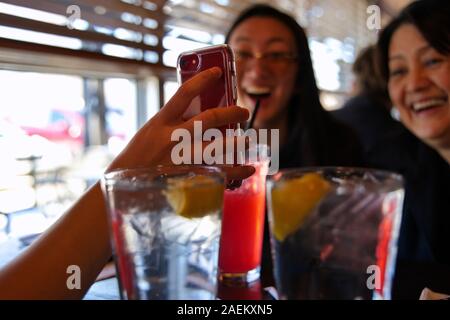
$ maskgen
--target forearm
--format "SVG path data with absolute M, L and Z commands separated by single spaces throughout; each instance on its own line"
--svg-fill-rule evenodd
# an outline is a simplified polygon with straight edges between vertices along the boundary
M 105 203 L 99 183 L 97 183 L 78 200 L 73 207 L 41 236 L 24 252 L 0 272 L 0 298 L 21 299 L 77 299 L 82 298 L 101 270 L 111 255 L 108 226 Z M 67 268 L 72 265 L 79 266 L 81 273 L 81 289 L 74 289 L 70 290 L 67 286 L 67 279 L 72 275 L 67 273 Z

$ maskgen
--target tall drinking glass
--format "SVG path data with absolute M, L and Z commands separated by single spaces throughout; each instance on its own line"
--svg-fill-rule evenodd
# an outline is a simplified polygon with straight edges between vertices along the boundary
M 255 167 L 256 171 L 252 176 L 244 180 L 239 188 L 225 191 L 222 227 L 219 258 L 220 279 L 225 282 L 234 283 L 245 283 L 254 281 L 260 277 L 260 270 L 265 212 L 265 190 L 266 176 L 268 172 L 269 158 L 267 145 L 258 145 L 249 149 L 246 163 Z
M 118 270 L 121 295 L 122 299 L 215 299 L 217 291 L 217 266 L 219 242 L 221 230 L 221 212 L 223 204 L 224 176 L 219 169 L 213 167 L 193 166 L 169 166 L 149 169 L 118 170 L 105 175 L 102 185 L 109 211 L 111 235 L 116 265 Z
M 283 299 L 391 299 L 391 283 L 395 266 L 397 243 L 404 194 L 402 177 L 390 172 L 365 169 L 324 167 L 286 170 L 274 175 L 268 184 L 269 221 L 271 232 L 275 278 L 279 296 Z

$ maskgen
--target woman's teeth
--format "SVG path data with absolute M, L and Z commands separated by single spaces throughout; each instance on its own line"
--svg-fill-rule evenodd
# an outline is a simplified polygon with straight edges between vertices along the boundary
M 251 88 L 246 90 L 248 95 L 253 98 L 264 98 L 269 97 L 271 93 L 270 88 L 266 88 L 263 87 L 259 88 Z
M 414 103 L 413 102 L 412 107 L 414 111 L 419 111 L 430 108 L 446 103 L 446 99 L 432 99 L 428 100 Z

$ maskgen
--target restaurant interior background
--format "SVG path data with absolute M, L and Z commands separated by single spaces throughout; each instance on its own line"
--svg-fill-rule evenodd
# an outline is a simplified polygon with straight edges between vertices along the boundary
M 236 0 L 36 0 L 0 0 L 0 241 L 13 237 L 26 237 L 40 233 L 58 218 L 64 211 L 85 189 L 99 178 L 108 162 L 119 152 L 137 129 L 157 112 L 176 90 L 177 86 L 174 66 L 179 53 L 192 48 L 223 43 L 225 30 L 242 9 L 256 2 L 267 2 L 293 14 L 307 31 L 322 99 L 328 110 L 339 108 L 348 96 L 352 81 L 351 66 L 359 50 L 376 40 L 378 30 L 370 30 L 366 24 L 369 5 L 377 5 L 381 10 L 381 25 L 385 23 L 410 1 L 330 0 L 288 0 L 266 1 Z

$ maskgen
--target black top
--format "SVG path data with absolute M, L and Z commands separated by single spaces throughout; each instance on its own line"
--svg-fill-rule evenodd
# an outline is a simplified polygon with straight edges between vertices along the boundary
M 450 165 L 433 149 L 427 146 L 405 129 L 388 137 L 373 150 L 371 156 L 372 166 L 396 171 L 405 177 L 405 194 L 404 207 L 398 245 L 398 262 L 393 297 L 418 299 L 420 292 L 425 286 L 438 291 L 450 293 Z
M 332 112 L 333 116 L 353 128 L 356 132 L 364 148 L 365 152 L 369 152 L 385 135 L 397 130 L 404 126 L 399 122 L 392 118 L 387 108 L 380 100 L 373 96 L 368 94 L 363 94 L 350 98 L 341 109 Z

